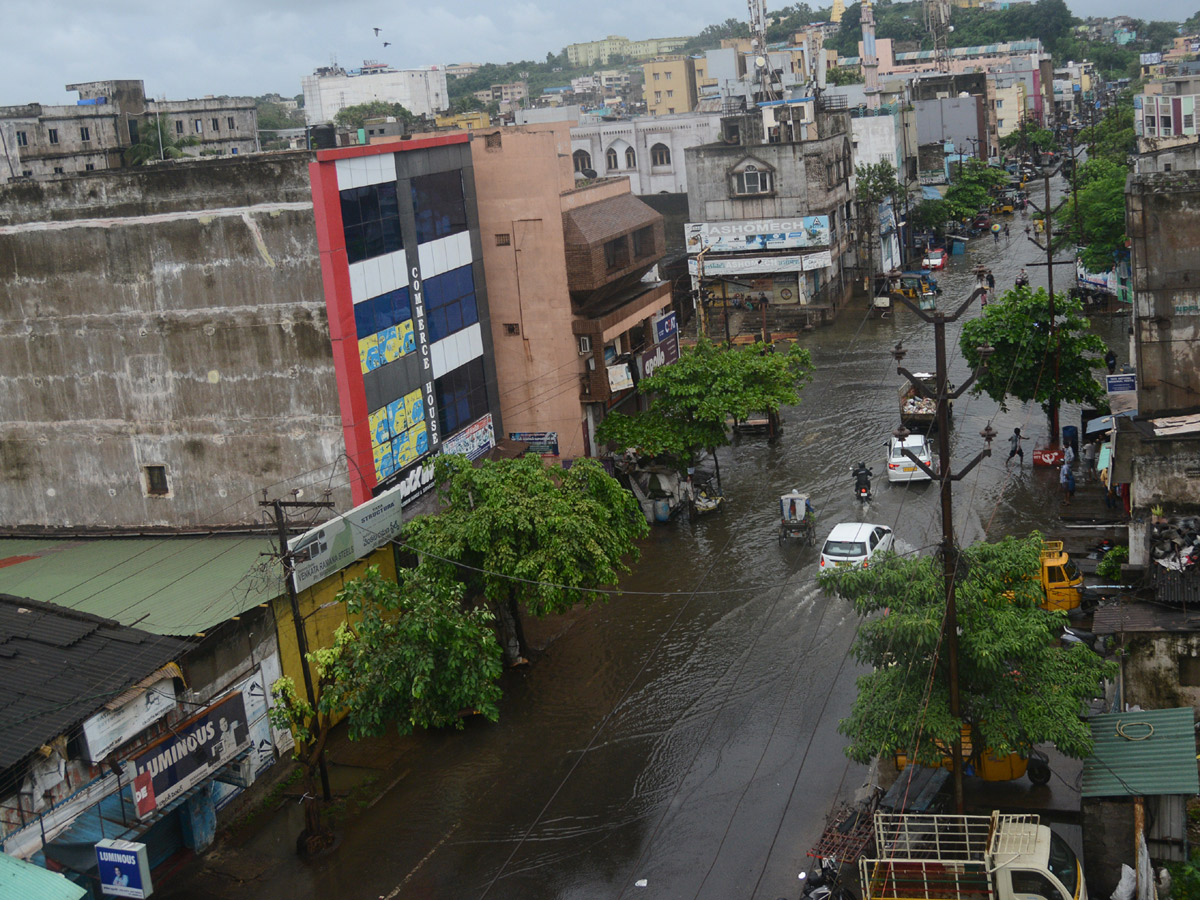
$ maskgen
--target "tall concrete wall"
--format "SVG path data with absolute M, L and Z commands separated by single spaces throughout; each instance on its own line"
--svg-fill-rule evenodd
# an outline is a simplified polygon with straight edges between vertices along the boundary
M 1142 416 L 1153 416 L 1200 406 L 1200 275 L 1196 268 L 1195 248 L 1200 242 L 1200 171 L 1171 171 L 1130 176 L 1126 190 L 1126 230 L 1131 242 L 1131 270 L 1134 295 L 1135 343 L 1139 376 L 1138 409 Z
M 29 182 L 0 186 L 0 510 L 0 528 L 140 529 L 150 527 L 198 528 L 249 523 L 257 519 L 259 490 L 305 488 L 309 498 L 331 483 L 338 506 L 349 505 L 342 433 L 304 152 L 103 173 L 55 182 Z M 146 466 L 165 466 L 169 492 L 152 495 Z

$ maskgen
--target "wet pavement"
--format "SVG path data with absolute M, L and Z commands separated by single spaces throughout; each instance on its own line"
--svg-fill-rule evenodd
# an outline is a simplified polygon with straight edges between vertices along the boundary
M 830 812 L 868 781 L 866 768 L 846 762 L 836 724 L 850 709 L 860 668 L 849 652 L 858 625 L 847 604 L 816 589 L 817 548 L 777 543 L 777 495 L 794 487 L 809 492 L 817 509 L 819 541 L 839 521 L 867 520 L 894 528 L 901 552 L 929 552 L 941 538 L 937 489 L 930 485 L 889 485 L 883 475 L 885 443 L 897 420 L 899 377 L 889 350 L 903 339 L 910 371 L 933 368 L 932 330 L 904 308 L 882 320 L 852 306 L 835 324 L 800 336 L 817 368 L 800 406 L 786 411 L 782 439 L 742 438 L 719 453 L 727 504 L 722 513 L 693 522 L 684 517 L 654 528 L 623 596 L 530 629 L 544 653 L 532 668 L 508 673 L 500 723 L 471 722 L 463 733 L 423 735 L 402 742 L 392 788 L 349 822 L 338 850 L 315 864 L 299 864 L 291 852 L 300 821 L 298 805 L 288 803 L 272 825 L 224 858 L 254 862 L 242 887 L 231 877 L 181 878 L 159 892 L 168 898 L 457 898 L 654 898 L 767 900 L 798 895 L 797 877 Z M 1036 403 L 998 412 L 993 400 L 967 396 L 956 401 L 952 444 L 957 468 L 984 446 L 978 433 L 989 421 L 1001 436 L 993 455 L 953 488 L 956 532 L 962 544 L 1038 528 L 1053 536 L 1060 525 L 1056 471 L 1005 467 L 1002 440 L 1017 425 L 1036 439 L 1045 436 L 1046 420 Z M 1019 268 L 1045 256 L 1020 233 L 1026 220 L 1016 215 L 1010 242 L 981 238 L 940 273 L 942 308 L 956 306 L 976 285 L 970 267 L 980 261 L 993 269 L 1000 289 L 1010 286 Z M 875 500 L 864 510 L 852 496 L 850 467 L 861 458 L 875 469 Z M 1127 318 L 1096 320 L 1096 328 L 1125 361 Z M 951 378 L 961 384 L 967 375 L 953 324 L 948 329 Z M 1029 270 L 1034 286 L 1045 285 L 1045 267 Z M 1065 407 L 1062 423 L 1078 422 L 1078 410 Z

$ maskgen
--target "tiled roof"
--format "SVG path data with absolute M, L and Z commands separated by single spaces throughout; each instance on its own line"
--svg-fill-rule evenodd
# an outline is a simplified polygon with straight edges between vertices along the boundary
M 185 652 L 191 646 L 188 642 L 124 626 L 115 621 L 28 599 L 0 593 L 0 745 L 0 770 L 7 769 L 46 743 L 67 732 L 103 707 L 105 703 Z

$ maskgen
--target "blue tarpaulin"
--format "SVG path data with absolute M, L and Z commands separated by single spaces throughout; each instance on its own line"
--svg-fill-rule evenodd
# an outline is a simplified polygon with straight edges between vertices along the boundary
M 921 187 L 923 199 L 941 199 L 941 194 L 937 188 L 933 186 L 925 185 Z

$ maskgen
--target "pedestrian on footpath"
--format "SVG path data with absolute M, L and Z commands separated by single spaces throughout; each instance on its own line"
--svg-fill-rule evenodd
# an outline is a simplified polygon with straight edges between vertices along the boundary
M 1084 445 L 1082 452 L 1082 467 L 1084 478 L 1087 483 L 1091 483 L 1094 479 L 1094 470 L 1097 454 L 1097 447 L 1095 441 L 1090 441 Z
M 1076 455 L 1073 446 L 1069 443 L 1067 443 L 1064 448 L 1063 461 L 1064 466 L 1073 471 Z
M 1108 353 L 1106 354 L 1105 361 L 1109 374 L 1114 374 L 1117 362 L 1117 358 L 1113 350 L 1109 349 Z
M 1023 466 L 1023 450 L 1020 443 L 1025 439 L 1021 434 L 1020 427 L 1015 427 L 1012 436 L 1008 439 L 1011 447 L 1010 453 L 1006 460 L 1006 469 L 1012 459 L 1015 455 L 1019 460 L 1018 464 L 1019 468 Z
M 1060 469 L 1060 484 L 1063 490 L 1063 496 L 1062 505 L 1070 505 L 1075 489 L 1074 477 L 1070 466 L 1064 462 Z
M 1006 240 L 1010 235 L 1010 227 L 1008 223 L 1005 223 L 1003 229 Z

